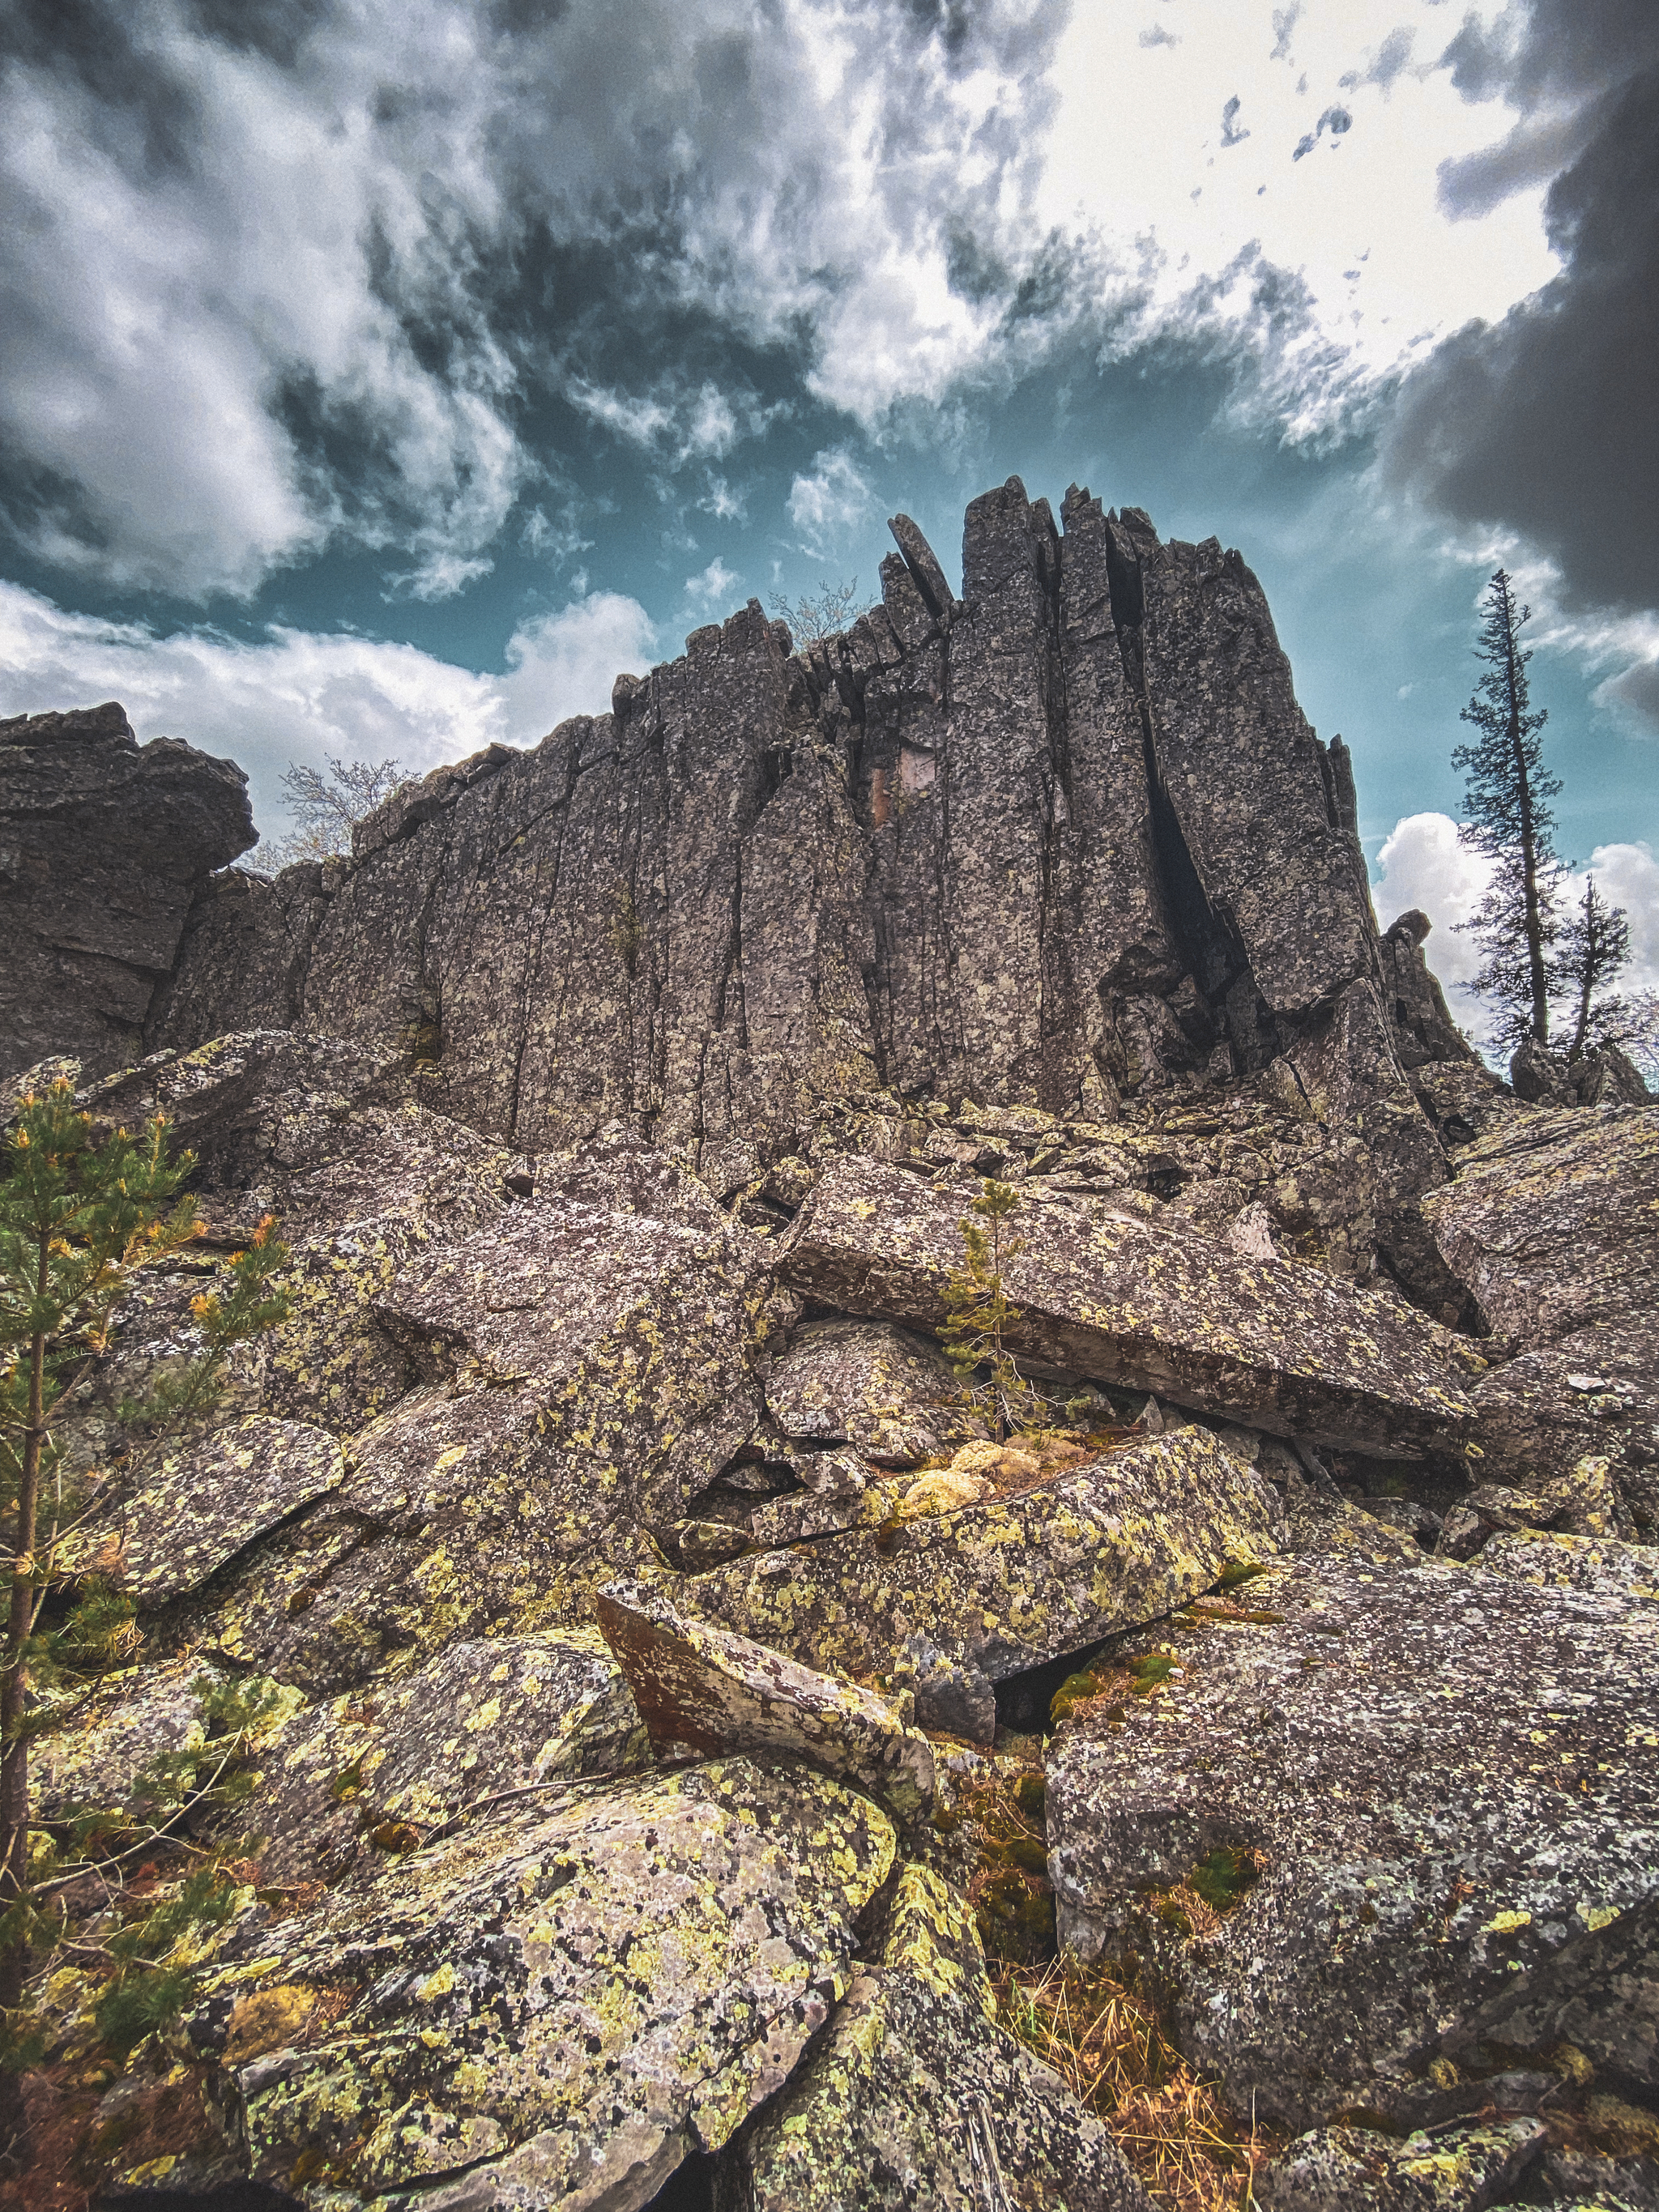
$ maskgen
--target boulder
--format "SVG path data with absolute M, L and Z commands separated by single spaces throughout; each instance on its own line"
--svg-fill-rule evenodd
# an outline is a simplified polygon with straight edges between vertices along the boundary
M 0 1078 L 14 1074 L 46 1054 L 76 1055 L 88 1075 L 101 1074 L 136 1056 L 155 988 L 170 971 L 196 890 L 255 841 L 244 775 L 236 766 L 166 738 L 140 746 L 118 703 L 93 708 L 0 720 L 0 933 L 8 950 L 0 990 Z
M 1062 1369 L 1146 1391 L 1267 1430 L 1353 1449 L 1411 1455 L 1466 1423 L 1471 1412 L 1443 1339 L 1392 1295 L 1360 1291 L 1305 1266 L 1246 1256 L 1188 1228 L 1135 1218 L 1101 1202 L 1030 1199 L 1011 1223 L 1024 1247 L 1004 1272 L 1018 1313 L 1006 1329 L 1012 1349 Z M 939 1188 L 894 1166 L 851 1158 L 835 1161 L 820 1178 L 779 1251 L 782 1279 L 805 1294 L 843 1309 L 932 1328 L 944 1321 L 948 1276 L 962 1264 L 961 1219 L 970 1194 L 961 1186 Z
M 265 1839 L 259 1863 L 266 1881 L 339 1880 L 350 1870 L 376 1872 L 465 1814 L 476 1818 L 507 1803 L 531 1817 L 574 1777 L 616 1772 L 647 1763 L 644 1729 L 626 1682 L 598 1632 L 589 1629 L 495 1638 L 453 1644 L 426 1668 L 295 1715 L 263 1751 L 251 1820 Z
M 996 2008 L 972 1914 L 933 1874 L 914 1863 L 902 1869 L 880 1931 L 811 2061 L 733 2151 L 745 2202 L 758 2212 L 904 2212 L 921 2203 L 951 2212 L 1019 2203 L 1065 2206 L 1068 2212 L 1150 2212 L 1150 2202 L 1103 2124 L 1085 2111 L 1054 2074 L 996 2024 Z
M 29 1766 L 33 1817 L 57 1820 L 88 1808 L 133 1811 L 136 1796 L 159 1778 L 158 1760 L 178 1766 L 198 1753 L 197 1778 L 204 1784 L 212 1778 L 224 1754 L 224 1729 L 210 1710 L 216 1696 L 236 1686 L 236 1679 L 192 1654 L 116 1670 L 88 1686 L 79 1684 L 54 1706 L 43 1699 L 41 1733 L 30 1742 Z M 259 1711 L 247 1739 L 256 1747 L 297 1712 L 305 1700 L 296 1690 L 240 1678 Z
M 411 1359 L 378 1320 L 371 1303 L 415 1254 L 468 1234 L 501 1214 L 509 1202 L 503 1179 L 514 1157 L 410 1098 L 409 1064 L 401 1057 L 313 1035 L 234 1032 L 183 1056 L 164 1053 L 90 1091 L 85 1103 L 97 1121 L 111 1126 L 166 1114 L 174 1148 L 198 1155 L 191 1184 L 207 1232 L 203 1250 L 227 1250 L 246 1243 L 263 1215 L 272 1214 L 292 1256 L 280 1279 L 294 1305 L 289 1321 L 248 1349 L 252 1402 L 240 1407 L 349 1433 L 400 1398 L 416 1378 Z M 192 1270 L 144 1286 L 117 1314 L 112 1371 L 130 1384 L 195 1345 L 188 1299 L 204 1285 Z
M 1364 2128 L 1340 2126 L 1313 2130 L 1299 2137 L 1253 2175 L 1254 2200 L 1267 2212 L 1479 2212 L 1499 2201 L 1541 2151 L 1549 2133 L 1542 2120 L 1522 2117 L 1411 2135 L 1397 2141 Z
M 623 2212 L 647 2205 L 690 2150 L 717 2148 L 786 2079 L 848 1985 L 856 1917 L 887 1878 L 895 1850 L 890 1823 L 866 1801 L 811 1771 L 732 1761 L 570 1789 L 541 1802 L 535 1819 L 485 1823 L 391 1869 L 368 1890 L 328 1896 L 305 1917 L 235 1931 L 184 2024 L 189 2046 L 207 2067 L 252 2180 L 336 2208 L 366 2205 L 410 2190 L 443 2212 L 480 2203 Z
M 1538 1588 L 1577 1589 L 1610 1598 L 1659 1601 L 1659 1547 L 1523 1526 L 1491 1536 L 1475 1554 L 1480 1568 Z
M 1212 1584 L 1226 1562 L 1273 1556 L 1280 1509 L 1269 1486 L 1201 1429 L 1192 1428 L 1124 1448 L 1091 1463 L 982 1503 L 871 1531 L 853 1529 L 783 1551 L 746 1557 L 696 1578 L 683 1594 L 686 1607 L 803 1661 L 856 1675 L 888 1669 L 918 1632 L 994 1680 L 1167 1613 Z
M 1521 1488 L 1565 1476 L 1584 1458 L 1606 1459 L 1638 1523 L 1659 1534 L 1659 1360 L 1656 1356 L 1656 1331 L 1650 1316 L 1574 1333 L 1540 1349 L 1524 1352 L 1479 1379 L 1473 1392 L 1482 1469 Z
M 1461 1151 L 1455 1180 L 1424 1198 L 1423 1208 L 1445 1261 L 1468 1285 L 1501 1348 L 1511 1352 L 1547 1346 L 1585 1330 L 1613 1328 L 1648 1330 L 1659 1300 L 1659 1107 L 1624 1106 L 1589 1113 L 1569 1109 L 1520 1115 Z
M 596 1620 L 625 1675 L 659 1757 L 738 1753 L 802 1760 L 880 1800 L 903 1820 L 915 1821 L 932 1808 L 934 1784 L 933 1752 L 925 1736 L 907 1725 L 908 1705 L 841 1678 L 833 1678 L 734 1633 L 686 1618 L 664 1589 L 637 1579 L 608 1584 L 595 1598 Z
M 222 1653 L 324 1692 L 362 1680 L 394 1652 L 404 1664 L 457 1639 L 584 1622 L 595 1585 L 641 1560 L 661 1560 L 646 1530 L 668 1534 L 688 1518 L 686 1507 L 757 1425 L 762 1401 L 750 1364 L 763 1281 L 747 1238 L 721 1224 L 708 1233 L 648 1217 L 530 1200 L 401 1271 L 374 1302 L 376 1316 L 431 1378 L 357 1436 L 349 1480 L 302 1524 L 264 1547 L 204 1611 L 194 1631 Z
M 1137 1956 L 1168 1996 L 1182 2046 L 1197 2070 L 1218 2075 L 1232 2105 L 1302 2130 L 1366 2109 L 1388 2126 L 1409 2124 L 1437 2060 L 1487 2073 L 1563 2039 L 1484 2026 L 1487 2008 L 1526 1988 L 1540 2015 L 1556 2001 L 1577 2004 L 1571 2040 L 1593 2058 L 1627 2039 L 1630 1995 L 1591 1972 L 1607 1934 L 1659 1898 L 1659 1754 L 1650 1718 L 1659 1660 L 1659 1617 L 1650 1604 L 1526 1586 L 1486 1572 L 1425 1565 L 1406 1572 L 1310 1556 L 1272 1568 L 1169 1638 L 1178 1668 L 1155 1693 L 1079 1707 L 1048 1759 L 1048 1840 L 1062 1942 L 1084 1955 Z
M 787 1350 L 775 1358 L 766 1386 L 767 1405 L 785 1435 L 802 1441 L 848 1443 L 877 1465 L 903 1467 L 983 1431 L 985 1425 L 962 1404 L 961 1381 L 935 1345 L 885 1322 L 836 1320 L 806 1324 L 795 1333 Z
M 76 1563 L 108 1571 L 141 1608 L 151 1609 L 199 1585 L 279 1522 L 338 1489 L 345 1479 L 345 1462 L 337 1440 L 327 1431 L 302 1424 L 255 1414 L 161 1456 L 153 1468 L 118 1483 L 117 1496 L 100 1497 L 74 1542 Z

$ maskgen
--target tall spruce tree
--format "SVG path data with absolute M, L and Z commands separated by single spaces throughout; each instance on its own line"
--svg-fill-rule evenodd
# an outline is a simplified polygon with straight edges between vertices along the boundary
M 1466 775 L 1465 819 L 1459 836 L 1496 863 L 1490 888 L 1465 927 L 1475 936 L 1484 958 L 1472 988 L 1493 1006 L 1498 1040 L 1513 1046 L 1529 1036 L 1542 1047 L 1549 1042 L 1552 952 L 1560 928 L 1557 912 L 1562 866 L 1553 844 L 1553 818 L 1547 804 L 1563 787 L 1543 766 L 1540 737 L 1547 713 L 1530 709 L 1527 671 L 1531 654 L 1519 641 L 1531 610 L 1516 603 L 1509 576 L 1500 568 L 1489 585 L 1486 617 L 1476 653 L 1486 666 L 1462 718 L 1479 732 L 1474 742 L 1457 747 L 1452 763 Z

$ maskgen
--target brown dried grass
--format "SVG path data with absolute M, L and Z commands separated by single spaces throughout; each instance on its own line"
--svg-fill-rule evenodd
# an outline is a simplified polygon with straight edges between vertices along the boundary
M 1273 2148 L 1263 2130 L 1242 2126 L 1211 2084 L 1200 2081 L 1163 2035 L 1149 2008 L 1109 1973 L 1061 1958 L 1040 1969 L 1006 1966 L 993 1975 L 1001 2022 L 1067 2082 L 1080 2101 L 1105 2122 L 1154 2202 L 1173 2212 L 1239 2212 L 1252 2203 L 1253 2171 Z

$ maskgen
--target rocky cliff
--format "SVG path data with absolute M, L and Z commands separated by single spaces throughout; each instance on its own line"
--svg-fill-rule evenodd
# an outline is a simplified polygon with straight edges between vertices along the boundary
M 1412 914 L 1378 936 L 1365 890 L 1346 753 L 1308 729 L 1249 571 L 1072 494 L 1061 531 L 1012 483 L 969 509 L 961 600 L 903 517 L 879 612 L 802 656 L 753 606 L 529 755 L 491 752 L 398 794 L 329 868 L 203 878 L 148 1011 L 149 1054 L 84 1086 L 100 1125 L 163 1113 L 193 1152 L 205 1240 L 128 1297 L 65 1434 L 86 1492 L 66 1572 L 110 1576 L 133 1601 L 143 1644 L 125 1669 L 42 1712 L 34 1762 L 41 1838 L 127 1833 L 161 1760 L 178 1805 L 137 1876 L 106 1862 L 64 1888 L 67 1938 L 40 1983 L 39 2200 L 191 2205 L 657 2212 L 1131 2212 L 1255 2202 L 1286 2212 L 1659 2204 L 1659 1109 L 1635 1100 L 1528 1103 L 1480 1067 L 1449 1024 Z M 201 1291 L 266 1213 L 282 1223 L 289 1318 L 237 1358 L 224 1403 L 165 1449 L 122 1427 L 122 1399 L 191 1346 Z M 969 1205 L 991 1175 L 1014 1191 L 1005 1341 L 1018 1370 L 1014 1433 L 939 1351 Z M 223 1919 L 176 1938 L 172 2005 L 118 2048 L 99 2022 L 114 1935 L 218 1851 Z

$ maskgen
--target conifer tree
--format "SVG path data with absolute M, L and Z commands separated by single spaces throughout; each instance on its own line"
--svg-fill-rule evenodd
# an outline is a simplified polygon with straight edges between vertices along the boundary
M 1626 910 L 1606 905 L 1591 875 L 1587 878 L 1584 893 L 1563 933 L 1561 952 L 1556 964 L 1558 983 L 1573 994 L 1573 1033 L 1567 1054 L 1570 1060 L 1579 1058 L 1590 1042 L 1602 1039 L 1616 1040 L 1629 1011 L 1620 997 L 1599 994 L 1626 963 L 1630 956 L 1630 927 Z
M 964 1265 L 950 1274 L 945 1292 L 946 1322 L 938 1333 L 948 1358 L 959 1375 L 969 1378 L 981 1365 L 990 1368 L 988 1389 L 998 1443 L 1005 1441 L 1018 1410 L 1030 1395 L 1006 1342 L 1006 1331 L 1021 1310 L 1008 1299 L 1003 1271 L 1024 1248 L 1024 1240 L 1006 1234 L 1006 1224 L 1019 1205 L 1018 1194 L 1011 1186 L 986 1177 L 981 1193 L 958 1225 L 964 1243 Z
M 1563 787 L 1543 766 L 1540 735 L 1547 713 L 1530 709 L 1527 668 L 1532 654 L 1519 641 L 1531 610 L 1517 603 L 1506 572 L 1492 576 L 1477 655 L 1486 665 L 1461 718 L 1479 732 L 1476 739 L 1455 750 L 1452 764 L 1466 772 L 1466 817 L 1459 836 L 1496 863 L 1491 886 L 1468 923 L 1484 957 L 1472 988 L 1495 1005 L 1498 1037 L 1513 1045 L 1529 1036 L 1542 1047 L 1549 1043 L 1551 958 L 1559 927 L 1556 911 L 1562 866 L 1551 842 L 1554 821 L 1547 804 Z
M 39 1694 L 68 1675 L 95 1673 L 130 1652 L 131 1607 L 106 1578 L 72 1571 L 67 1546 L 82 1507 L 64 1466 L 58 1432 L 80 1388 L 107 1347 L 115 1310 L 141 1273 L 174 1258 L 201 1233 L 191 1198 L 179 1195 L 194 1156 L 169 1157 L 164 1118 L 155 1117 L 136 1139 L 123 1130 L 102 1137 L 64 1080 L 23 1099 L 0 1140 L 0 2151 L 21 2134 L 15 2069 L 31 2057 L 20 2006 L 32 1948 L 50 1933 L 31 1890 L 29 1742 L 44 1722 Z M 147 1396 L 118 1407 L 125 1428 L 175 1428 L 218 1395 L 228 1347 L 283 1319 L 288 1305 L 270 1279 L 288 1256 L 267 1218 L 210 1288 L 191 1301 L 201 1349 Z

